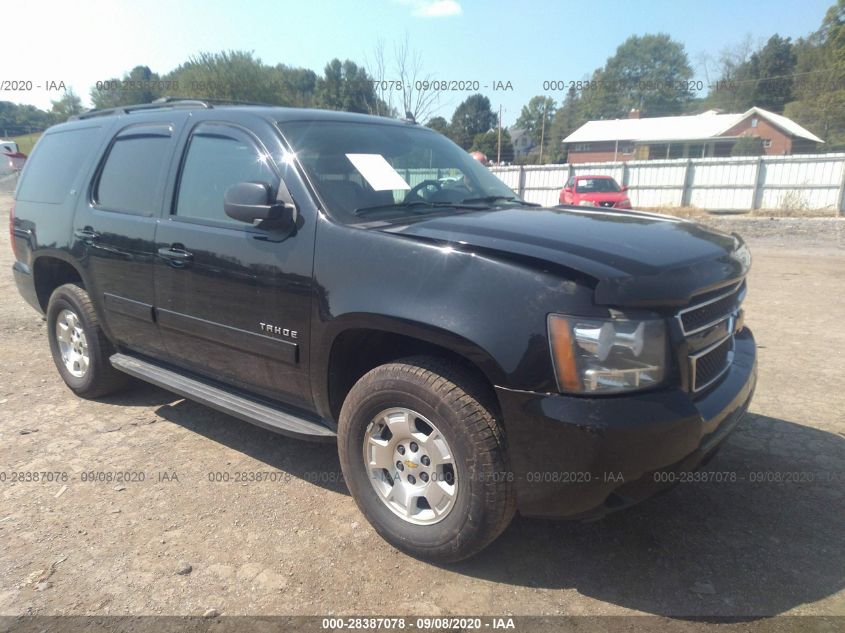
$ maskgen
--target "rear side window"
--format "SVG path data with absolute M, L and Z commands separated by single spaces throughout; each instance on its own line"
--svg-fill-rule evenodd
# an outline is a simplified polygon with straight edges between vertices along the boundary
M 147 215 L 156 213 L 159 209 L 161 192 L 166 173 L 171 145 L 170 128 L 159 126 L 139 126 L 122 131 L 113 142 L 99 176 L 94 197 L 95 202 L 98 206 L 108 210 Z
M 18 188 L 16 199 L 22 201 L 55 204 L 61 203 L 70 191 L 74 180 L 80 169 L 85 166 L 98 145 L 100 134 L 100 127 L 86 127 L 45 134 L 39 141 L 32 155 L 27 162 L 22 180 Z
M 198 127 L 191 137 L 182 169 L 175 211 L 176 216 L 245 225 L 225 215 L 223 201 L 225 192 L 231 185 L 241 182 L 266 182 L 275 193 L 280 179 L 272 167 L 269 157 L 244 133 L 234 128 L 217 124 L 207 124 Z

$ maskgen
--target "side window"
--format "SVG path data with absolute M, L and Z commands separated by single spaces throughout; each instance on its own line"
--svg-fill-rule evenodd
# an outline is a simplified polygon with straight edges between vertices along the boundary
M 94 152 L 101 137 L 100 127 L 86 127 L 45 134 L 38 142 L 32 155 L 27 162 L 22 180 L 18 188 L 17 199 L 30 202 L 56 204 L 63 202 L 70 190 L 71 186 L 81 167 L 86 166 L 89 158 Z
M 139 126 L 125 130 L 118 135 L 110 149 L 98 179 L 94 199 L 97 205 L 108 210 L 140 214 L 152 214 L 157 212 L 160 204 L 161 187 L 164 181 L 171 141 L 169 129 L 160 126 L 150 127 Z
M 274 192 L 278 188 L 279 179 L 267 155 L 249 138 L 238 130 L 220 125 L 199 126 L 190 139 L 182 169 L 175 209 L 175 215 L 182 217 L 230 223 L 241 226 L 246 225 L 227 216 L 224 211 L 223 199 L 225 191 L 231 186 L 239 182 L 262 182 L 268 184 Z

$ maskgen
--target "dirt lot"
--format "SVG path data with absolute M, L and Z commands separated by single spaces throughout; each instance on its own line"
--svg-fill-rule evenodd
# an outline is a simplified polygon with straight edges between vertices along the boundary
M 842 220 L 717 220 L 713 223 L 745 233 L 754 255 L 746 317 L 760 344 L 760 380 L 751 413 L 707 470 L 737 473 L 737 482 L 686 484 L 629 511 L 589 525 L 517 519 L 494 545 L 471 561 L 444 569 L 410 559 L 387 545 L 366 525 L 342 483 L 334 446 L 288 440 L 147 385 L 100 402 L 79 400 L 64 387 L 51 361 L 42 320 L 18 297 L 9 270 L 12 260 L 7 246 L 0 251 L 0 460 L 0 566 L 0 614 L 201 614 L 212 607 L 224 614 L 654 614 L 662 616 L 808 614 L 845 615 L 845 389 L 841 386 L 845 370 L 845 252 Z M 210 473 L 277 472 L 275 483 L 213 483 Z M 145 481 L 84 483 L 82 474 L 94 471 L 143 473 Z M 66 472 L 49 482 L 9 482 L 13 472 Z M 0 196 L 1 224 L 6 227 L 10 199 Z

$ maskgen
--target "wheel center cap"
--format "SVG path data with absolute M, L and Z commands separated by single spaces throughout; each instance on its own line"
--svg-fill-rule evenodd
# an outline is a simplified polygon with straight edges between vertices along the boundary
M 403 463 L 404 463 L 404 465 L 410 469 L 415 469 L 419 467 L 419 464 L 415 461 L 411 459 L 405 459 Z

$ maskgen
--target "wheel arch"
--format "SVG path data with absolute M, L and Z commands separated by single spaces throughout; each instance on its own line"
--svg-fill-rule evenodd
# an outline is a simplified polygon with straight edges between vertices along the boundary
M 33 280 L 35 287 L 37 299 L 42 311 L 46 313 L 48 302 L 53 291 L 58 287 L 66 283 L 76 283 L 86 288 L 85 281 L 79 266 L 63 253 L 57 251 L 42 254 L 33 259 L 32 268 Z
M 426 355 L 449 359 L 477 378 L 497 410 L 499 405 L 494 386 L 503 383 L 504 371 L 491 355 L 479 345 L 456 334 L 435 326 L 388 317 L 358 314 L 344 317 L 341 323 L 335 323 L 327 342 L 318 353 L 317 362 L 311 366 L 315 368 L 314 401 L 324 417 L 337 420 L 342 405 L 352 386 L 366 373 L 377 366 L 411 356 Z

